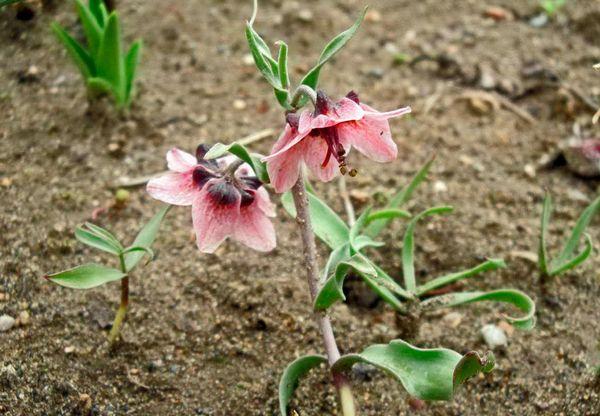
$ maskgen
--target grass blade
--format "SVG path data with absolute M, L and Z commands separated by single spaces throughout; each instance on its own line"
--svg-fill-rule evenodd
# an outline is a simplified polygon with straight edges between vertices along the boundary
M 86 50 L 75 40 L 57 23 L 52 23 L 51 28 L 60 41 L 64 46 L 83 76 L 86 80 L 95 75 L 96 71 L 94 62 Z

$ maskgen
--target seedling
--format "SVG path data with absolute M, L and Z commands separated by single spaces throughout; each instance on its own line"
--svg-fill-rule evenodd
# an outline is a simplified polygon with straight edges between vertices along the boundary
M 75 289 L 91 289 L 110 282 L 121 280 L 121 301 L 108 337 L 109 342 L 112 346 L 120 335 L 120 330 L 128 309 L 129 301 L 129 277 L 141 260 L 146 255 L 150 261 L 155 257 L 151 248 L 161 223 L 169 208 L 167 207 L 160 210 L 139 232 L 130 246 L 124 247 L 114 235 L 105 229 L 91 223 L 86 223 L 75 231 L 76 238 L 84 244 L 113 255 L 118 259 L 119 269 L 99 264 L 90 263 L 78 266 L 71 269 L 44 276 L 48 280 L 64 287 Z
M 142 47 L 142 41 L 138 40 L 133 43 L 128 52 L 124 54 L 121 41 L 121 32 L 119 19 L 117 13 L 113 11 L 109 14 L 102 0 L 90 0 L 87 6 L 83 4 L 81 0 L 75 0 L 76 7 L 86 38 L 86 45 L 81 45 L 57 23 L 52 23 L 52 28 L 58 38 L 66 49 L 83 76 L 90 98 L 93 99 L 102 94 L 111 94 L 118 110 L 127 110 L 130 106 L 134 95 L 136 74 Z
M 544 12 L 548 17 L 553 17 L 561 8 L 565 6 L 566 2 L 566 0 L 540 0 L 540 6 Z
M 546 237 L 552 209 L 552 202 L 550 194 L 546 192 L 543 203 L 538 255 L 538 265 L 543 278 L 547 278 L 558 275 L 566 271 L 574 268 L 582 263 L 589 257 L 593 250 L 593 246 L 591 238 L 589 234 L 584 232 L 594 216 L 600 208 L 600 197 L 596 198 L 582 213 L 578 219 L 572 231 L 570 236 L 558 257 L 551 260 L 548 254 Z M 582 234 L 584 236 L 585 248 L 580 252 L 576 254 Z

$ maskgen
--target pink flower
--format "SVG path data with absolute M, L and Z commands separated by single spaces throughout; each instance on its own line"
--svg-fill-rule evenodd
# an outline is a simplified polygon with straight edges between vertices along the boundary
M 274 206 L 270 201 L 269 195 L 248 165 L 235 166 L 227 163 L 229 158 L 223 158 L 216 160 L 205 160 L 204 156 L 209 148 L 199 145 L 195 157 L 174 147 L 166 154 L 169 172 L 148 182 L 147 191 L 154 198 L 173 205 L 192 206 L 192 218 L 198 247 L 202 252 L 211 253 L 228 237 L 258 251 L 271 251 L 276 245 L 274 226 L 268 218 L 275 216 Z
M 411 109 L 407 107 L 388 112 L 379 112 L 360 102 L 356 93 L 352 92 L 337 102 L 332 101 L 320 90 L 317 95 L 314 113 L 305 111 L 298 115 L 294 113 L 288 114 L 285 129 L 274 146 L 270 155 L 262 159 L 266 162 L 271 182 L 278 194 L 289 190 L 297 181 L 302 163 L 306 164 L 311 172 L 322 181 L 327 182 L 334 178 L 338 170 L 343 174 L 347 172 L 346 158 L 352 146 L 369 158 L 377 162 L 389 162 L 397 158 L 397 147 L 392 139 L 388 119 L 409 113 Z M 349 172 L 353 177 L 357 172 L 353 169 Z

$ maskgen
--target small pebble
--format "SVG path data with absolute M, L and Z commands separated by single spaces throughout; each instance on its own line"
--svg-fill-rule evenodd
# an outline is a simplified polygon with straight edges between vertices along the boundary
M 462 320 L 463 316 L 463 315 L 457 312 L 450 312 L 443 317 L 442 320 L 444 324 L 451 328 L 455 328 L 459 326 Z
M 448 188 L 445 182 L 441 181 L 435 181 L 433 185 L 433 189 L 435 193 L 444 193 L 448 191 Z
M 253 66 L 254 64 L 254 59 L 252 55 L 250 54 L 245 54 L 242 59 L 243 64 L 247 66 Z
M 365 16 L 365 21 L 375 23 L 379 22 L 382 20 L 382 16 L 380 12 L 378 10 L 374 9 L 369 9 Z
M 9 330 L 15 325 L 16 321 L 14 318 L 8 315 L 3 315 L 1 316 L 0 317 L 0 332 L 5 332 Z
M 531 178 L 535 178 L 536 174 L 536 170 L 534 165 L 530 164 L 526 164 L 524 167 L 524 171 L 527 176 Z
M 508 345 L 507 344 L 507 338 L 506 334 L 504 330 L 493 324 L 488 324 L 482 327 L 481 332 L 484 340 L 490 349 L 494 349 Z
M 64 352 L 67 354 L 70 354 L 74 352 L 75 351 L 75 347 L 73 346 L 68 346 L 64 348 Z
M 304 22 L 309 22 L 313 20 L 313 15 L 312 11 L 306 8 L 302 9 L 298 12 L 298 19 Z
M 22 311 L 19 313 L 18 320 L 18 324 L 21 326 L 25 326 L 29 325 L 30 321 L 30 315 L 28 311 Z
M 495 6 L 491 6 L 486 9 L 483 15 L 492 19 L 496 21 L 509 20 L 513 20 L 514 16 L 510 11 L 503 8 Z
M 239 110 L 244 110 L 247 106 L 246 102 L 245 101 L 240 99 L 237 99 L 233 101 L 233 105 L 234 109 Z

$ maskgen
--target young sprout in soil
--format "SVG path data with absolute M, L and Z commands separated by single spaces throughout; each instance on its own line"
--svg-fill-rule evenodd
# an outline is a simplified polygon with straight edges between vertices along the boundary
M 550 193 L 546 192 L 543 203 L 538 255 L 538 265 L 543 278 L 546 279 L 552 276 L 558 275 L 566 271 L 574 268 L 585 261 L 591 255 L 593 248 L 591 236 L 584 231 L 600 208 L 600 197 L 596 198 L 582 213 L 576 223 L 572 231 L 570 236 L 558 257 L 550 260 L 547 248 L 546 237 L 552 209 L 552 202 Z M 585 239 L 585 248 L 577 254 L 577 251 L 582 234 Z
M 287 45 L 280 40 L 278 59 L 273 58 L 267 45 L 253 27 L 258 7 L 255 0 L 253 16 L 246 26 L 246 37 L 257 68 L 273 88 L 278 102 L 286 111 L 285 129 L 268 157 L 258 160 L 266 163 L 266 169 L 272 185 L 277 192 L 286 192 L 281 200 L 297 221 L 304 249 L 304 260 L 310 295 L 315 307 L 315 316 L 323 339 L 326 355 L 305 355 L 292 362 L 283 373 L 279 388 L 280 411 L 282 416 L 287 416 L 289 403 L 301 377 L 324 362 L 328 364 L 333 384 L 338 392 L 343 416 L 355 416 L 357 412 L 347 373 L 355 363 L 363 362 L 378 367 L 398 379 L 410 394 L 423 399 L 436 400 L 449 400 L 459 385 L 477 373 L 490 371 L 494 365 L 493 355 L 481 356 L 473 351 L 463 355 L 447 349 L 419 349 L 401 340 L 393 340 L 389 344 L 373 345 L 359 353 L 341 356 L 327 310 L 334 302 L 323 305 L 319 302 L 325 292 L 336 294 L 337 276 L 342 276 L 352 268 L 376 279 L 377 273 L 374 265 L 359 252 L 362 248 L 379 245 L 362 232 L 366 224 L 366 216 L 362 216 L 352 228 L 347 227 L 336 214 L 307 188 L 304 167 L 308 168 L 322 182 L 330 182 L 338 172 L 355 176 L 357 172 L 347 165 L 347 154 L 352 146 L 376 162 L 390 162 L 397 157 L 397 148 L 392 139 L 388 119 L 408 113 L 409 107 L 381 114 L 361 102 L 353 91 L 339 101 L 332 101 L 321 91 L 316 92 L 320 72 L 324 64 L 347 43 L 359 27 L 365 13 L 348 29 L 337 36 L 324 48 L 317 63 L 302 79 L 298 87 L 291 89 L 287 66 Z M 315 233 L 334 249 L 324 273 L 320 276 L 317 258 Z M 295 113 L 308 102 L 312 103 L 314 110 Z M 402 212 L 392 209 L 386 213 L 392 216 Z M 334 271 L 332 280 L 329 271 Z
M 547 16 L 551 18 L 555 16 L 558 11 L 566 5 L 566 0 L 540 0 L 539 4 L 542 9 Z
M 134 41 L 126 55 L 122 49 L 120 22 L 116 12 L 108 13 L 107 9 L 102 0 L 90 0 L 87 6 L 83 4 L 81 0 L 75 0 L 75 4 L 86 38 L 86 47 L 80 44 L 57 23 L 52 23 L 52 29 L 66 49 L 83 76 L 88 92 L 88 98 L 94 99 L 103 94 L 111 94 L 118 110 L 126 110 L 130 107 L 134 94 L 136 74 L 142 47 L 142 40 Z
M 86 223 L 75 231 L 76 238 L 81 242 L 91 247 L 114 255 L 118 260 L 119 265 L 118 269 L 99 264 L 89 263 L 64 271 L 44 276 L 48 280 L 65 287 L 76 289 L 90 289 L 117 280 L 121 280 L 121 300 L 108 338 L 111 346 L 119 337 L 121 327 L 127 313 L 129 302 L 129 278 L 131 273 L 145 255 L 151 260 L 155 257 L 151 248 L 163 219 L 168 211 L 169 207 L 165 207 L 158 212 L 140 231 L 130 246 L 124 247 L 114 235 L 105 229 L 91 223 Z

